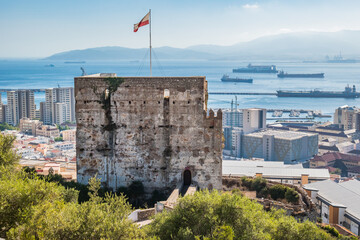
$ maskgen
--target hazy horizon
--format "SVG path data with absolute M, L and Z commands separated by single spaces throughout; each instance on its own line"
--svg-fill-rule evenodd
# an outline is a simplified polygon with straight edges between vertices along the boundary
M 137 33 L 133 33 L 133 26 L 152 8 L 152 29 L 153 47 L 168 46 L 178 48 L 184 48 L 196 45 L 216 45 L 227 46 L 265 36 L 283 33 L 312 31 L 319 32 L 334 32 L 344 30 L 360 30 L 360 18 L 357 11 L 360 6 L 360 1 L 352 0 L 338 1 L 334 0 L 304 1 L 267 0 L 253 1 L 236 0 L 222 1 L 207 1 L 203 0 L 193 1 L 147 1 L 143 0 L 131 1 L 118 1 L 114 0 L 102 1 L 92 0 L 88 1 L 82 0 L 74 1 L 66 0 L 57 2 L 41 0 L 30 1 L 22 0 L 3 1 L 0 11 L 0 30 L 2 34 L 0 41 L 0 58 L 41 58 L 60 52 L 79 49 L 108 46 L 117 46 L 133 48 L 146 48 L 148 44 L 148 26 L 140 28 Z

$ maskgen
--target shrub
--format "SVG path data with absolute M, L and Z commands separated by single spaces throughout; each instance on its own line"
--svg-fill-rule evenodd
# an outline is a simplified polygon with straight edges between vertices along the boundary
M 257 195 L 257 197 L 262 198 L 267 198 L 269 194 L 269 189 L 266 187 L 264 187 Z
M 287 187 L 279 184 L 278 184 L 271 186 L 269 189 L 269 193 L 272 199 L 276 200 L 279 199 L 284 199 L 285 197 L 285 193 L 287 189 Z
M 335 237 L 338 238 L 341 236 L 337 229 L 334 229 L 336 228 L 329 226 L 331 225 L 328 225 L 321 227 L 330 234 Z
M 266 180 L 264 178 L 258 177 L 254 179 L 251 184 L 251 190 L 253 190 L 257 192 L 258 193 L 263 189 L 266 187 Z
M 287 187 L 287 189 L 285 193 L 285 198 L 288 202 L 293 203 L 293 204 L 298 203 L 299 199 L 299 195 L 296 190 L 292 189 L 294 188 Z
M 242 177 L 241 179 L 242 185 L 250 190 L 253 180 L 253 179 L 246 177 Z

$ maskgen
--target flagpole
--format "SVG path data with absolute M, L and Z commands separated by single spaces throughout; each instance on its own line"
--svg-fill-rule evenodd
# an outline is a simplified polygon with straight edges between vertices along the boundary
M 151 51 L 152 53 L 151 37 L 151 9 L 149 9 L 149 32 L 150 48 L 150 77 L 152 77 L 152 55 Z

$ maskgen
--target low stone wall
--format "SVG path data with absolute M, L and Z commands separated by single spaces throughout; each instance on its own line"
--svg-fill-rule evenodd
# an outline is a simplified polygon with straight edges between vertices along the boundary
M 138 212 L 138 221 L 141 221 L 148 220 L 150 217 L 155 215 L 155 208 L 148 208 L 150 209 L 145 209 Z
M 317 215 L 316 210 L 316 206 L 311 199 L 304 190 L 300 187 L 290 184 L 286 184 L 267 180 L 267 186 L 269 187 L 278 184 L 293 188 L 298 192 L 299 196 L 299 204 L 292 204 L 284 203 L 279 201 L 275 201 L 270 199 L 249 198 L 256 200 L 259 203 L 263 205 L 265 210 L 270 210 L 271 208 L 280 209 L 284 209 L 287 215 L 294 216 L 297 220 L 301 221 L 308 220 L 316 222 Z M 223 177 L 223 191 L 230 191 L 234 189 L 238 189 L 244 192 L 249 192 L 247 188 L 241 185 L 241 177 Z

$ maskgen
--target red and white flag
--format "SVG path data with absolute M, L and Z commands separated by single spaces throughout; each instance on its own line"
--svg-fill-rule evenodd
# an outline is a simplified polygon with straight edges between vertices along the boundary
M 149 13 L 144 16 L 146 17 L 143 17 L 139 23 L 135 24 L 134 25 L 134 32 L 137 32 L 139 27 L 141 27 L 149 24 L 150 15 L 150 11 Z

